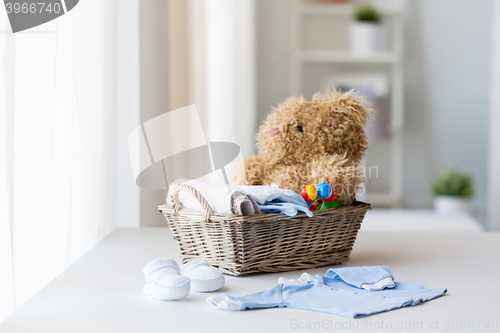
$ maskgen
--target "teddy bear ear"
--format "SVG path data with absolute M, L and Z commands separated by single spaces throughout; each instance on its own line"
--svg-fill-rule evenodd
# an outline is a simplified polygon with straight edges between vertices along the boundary
M 330 110 L 338 110 L 349 115 L 353 122 L 364 128 L 372 117 L 374 111 L 369 106 L 358 94 L 358 92 L 353 89 L 344 93 L 335 89 L 326 95 L 323 95 L 319 93 L 313 96 L 313 103 L 322 108 L 326 107 Z
M 374 111 L 369 107 L 368 103 L 364 101 L 362 97 L 358 96 L 358 92 L 354 90 L 344 93 L 340 99 L 340 103 L 346 106 L 348 110 L 352 112 L 352 116 L 355 122 L 356 122 L 363 127 L 365 127 L 370 119 L 371 119 Z

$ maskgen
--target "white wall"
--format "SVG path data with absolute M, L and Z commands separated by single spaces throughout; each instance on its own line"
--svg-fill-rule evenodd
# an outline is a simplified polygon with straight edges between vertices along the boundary
M 140 122 L 137 126 L 157 116 L 170 110 L 168 91 L 168 40 L 168 2 L 163 0 L 139 1 L 140 44 Z M 156 190 L 140 188 L 140 213 L 141 225 L 145 226 L 152 225 L 160 225 L 165 224 L 165 220 L 162 214 L 159 213 L 157 207 L 165 202 L 167 190 Z
M 407 15 L 406 55 L 405 152 L 404 204 L 409 207 L 430 207 L 432 199 L 428 189 L 428 184 L 437 173 L 447 168 L 457 166 L 473 174 L 476 181 L 477 193 L 475 203 L 477 216 L 484 222 L 487 182 L 489 93 L 491 0 L 424 0 L 422 1 L 409 1 Z
M 288 0 L 256 0 L 256 25 L 255 23 L 256 31 L 257 85 L 257 129 L 271 109 L 288 97 L 290 93 L 290 86 L 289 82 L 290 76 L 290 32 L 291 26 L 290 22 L 292 1 Z
M 500 76 L 500 0 L 493 3 L 492 18 L 492 31 L 491 74 L 492 76 L 490 94 L 491 109 L 490 120 L 490 149 L 489 172 L 489 209 L 489 226 L 491 230 L 500 231 L 500 207 L 498 204 L 500 201 L 500 141 Z
M 458 166 L 473 174 L 477 182 L 476 215 L 484 222 L 486 206 L 488 138 L 490 46 L 491 0 L 407 0 L 405 86 L 405 113 L 404 202 L 405 207 L 431 207 L 432 201 L 429 185 L 438 172 L 450 167 Z M 256 0 L 258 109 L 258 120 L 259 124 L 271 108 L 289 95 L 289 22 L 291 2 L 286 0 Z
M 127 139 L 131 131 L 140 124 L 139 67 L 139 0 L 121 0 L 117 2 L 118 8 L 118 39 L 117 44 L 119 56 L 117 66 L 118 83 L 117 91 L 116 144 L 117 149 L 116 176 L 116 227 L 140 227 L 140 189 L 135 183 L 132 172 Z
M 202 112 L 206 118 L 207 136 L 208 141 L 224 141 L 238 144 L 244 154 L 248 156 L 252 153 L 254 145 L 255 119 L 255 87 L 254 4 L 253 0 L 212 0 L 204 2 L 203 28 L 204 32 L 204 51 L 202 55 L 205 69 L 202 75 L 204 80 L 203 85 L 205 99 L 202 108 Z

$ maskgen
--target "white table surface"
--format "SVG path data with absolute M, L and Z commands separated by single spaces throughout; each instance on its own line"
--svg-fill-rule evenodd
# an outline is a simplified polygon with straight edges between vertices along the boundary
M 464 213 L 458 213 L 454 215 L 441 215 L 430 209 L 385 209 L 375 208 L 367 212 L 361 227 L 361 231 L 376 231 L 399 232 L 444 232 L 448 233 L 463 232 L 476 233 L 484 231 L 483 226 L 471 215 Z
M 370 324 L 375 331 L 385 332 L 390 324 L 393 331 L 415 332 L 430 331 L 455 332 L 453 325 L 466 325 L 463 331 L 474 332 L 482 331 L 489 332 L 498 331 L 500 308 L 498 301 L 500 297 L 500 233 L 454 234 L 426 233 L 360 232 L 348 266 L 385 264 L 390 267 L 396 280 L 415 283 L 431 288 L 438 287 L 448 288 L 448 295 L 425 303 L 358 319 L 348 319 L 336 316 L 294 309 L 278 308 L 237 312 L 221 311 L 210 307 L 205 301 L 208 295 L 193 292 L 181 301 L 165 302 L 149 299 L 141 293 L 144 282 L 141 268 L 150 260 L 166 257 L 178 258 L 178 250 L 167 228 L 117 229 L 66 270 L 0 325 L 0 332 L 62 332 L 66 333 L 87 332 L 269 332 L 308 331 L 308 325 L 319 327 L 321 331 L 369 331 Z M 302 271 L 284 273 L 264 274 L 242 277 L 226 276 L 226 285 L 221 292 L 236 296 L 264 290 L 274 286 L 279 276 L 298 278 Z M 326 267 L 307 271 L 324 274 Z

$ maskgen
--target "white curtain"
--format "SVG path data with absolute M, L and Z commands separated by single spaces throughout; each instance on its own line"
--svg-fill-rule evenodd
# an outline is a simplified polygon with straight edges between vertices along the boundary
M 71 11 L 50 23 L 17 34 L 5 33 L 0 34 L 1 61 L 0 68 L 0 321 L 21 305 L 114 228 L 116 210 L 117 98 L 117 0 L 84 0 Z M 2 12 L 0 30 L 9 31 L 6 15 Z

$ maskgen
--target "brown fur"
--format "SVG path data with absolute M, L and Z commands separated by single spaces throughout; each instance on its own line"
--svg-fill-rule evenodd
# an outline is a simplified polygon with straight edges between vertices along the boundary
M 365 180 L 359 167 L 359 163 L 362 159 L 367 148 L 367 140 L 364 128 L 370 116 L 370 110 L 365 107 L 362 101 L 354 97 L 352 91 L 344 94 L 335 91 L 327 95 L 316 94 L 310 102 L 302 98 L 297 99 L 289 98 L 272 111 L 260 127 L 257 137 L 258 154 L 245 159 L 245 164 L 239 166 L 235 175 L 235 183 L 241 185 L 263 185 L 275 182 L 282 188 L 290 189 L 300 194 L 302 187 L 309 184 L 316 185 L 326 181 L 335 188 L 339 202 L 343 205 L 350 205 L 355 198 L 355 191 Z M 275 136 L 270 135 L 272 129 L 279 129 L 281 133 Z

